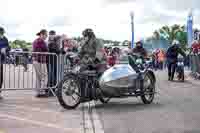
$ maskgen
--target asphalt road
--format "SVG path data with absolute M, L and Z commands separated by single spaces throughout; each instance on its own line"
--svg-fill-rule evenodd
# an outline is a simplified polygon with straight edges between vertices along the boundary
M 138 96 L 137 98 L 113 99 L 107 104 L 96 103 L 95 107 L 93 106 L 94 117 L 93 124 L 88 116 L 83 117 L 82 105 L 75 110 L 63 110 L 55 98 L 50 98 L 38 99 L 34 97 L 35 93 L 32 91 L 11 91 L 3 93 L 4 99 L 0 101 L 0 133 L 52 133 L 84 133 L 85 129 L 83 127 L 84 123 L 88 129 L 86 133 L 91 133 L 95 130 L 91 130 L 92 126 L 93 126 L 97 129 L 95 133 L 168 133 L 200 133 L 200 105 L 199 107 L 200 99 L 200 83 L 189 78 L 185 83 L 167 81 L 166 72 L 156 72 L 157 82 L 156 88 L 158 93 L 153 103 L 149 105 L 144 105 Z M 6 81 L 10 80 L 11 82 L 3 85 L 7 86 L 11 83 L 11 88 L 18 87 L 19 84 L 12 86 L 13 82 L 20 83 L 19 86 L 22 87 L 26 86 L 31 88 L 33 84 L 28 82 L 24 84 L 22 79 L 14 78 L 14 73 L 10 73 L 5 80 Z M 24 79 L 31 79 L 31 77 L 35 80 L 35 76 L 28 77 L 27 77 L 32 71 L 27 72 L 29 73 L 25 73 Z
M 107 105 L 103 105 L 99 103 L 97 103 L 95 108 L 98 114 L 105 133 L 200 133 L 200 90 L 200 86 L 199 81 L 195 81 L 188 78 L 185 83 L 175 82 L 171 82 L 167 81 L 166 72 L 156 72 L 157 80 L 157 88 L 158 94 L 157 94 L 153 103 L 149 105 L 144 105 L 140 99 L 141 98 L 116 99 L 111 100 Z

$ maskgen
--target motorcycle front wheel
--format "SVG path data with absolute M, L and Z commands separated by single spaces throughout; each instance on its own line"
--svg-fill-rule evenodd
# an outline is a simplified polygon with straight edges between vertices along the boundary
M 70 75 L 66 75 L 63 80 L 59 83 L 57 94 L 57 97 L 60 104 L 63 108 L 68 109 L 74 109 L 80 104 L 81 100 L 80 90 L 78 82 L 75 75 L 69 74 Z
M 143 94 L 141 96 L 141 100 L 142 100 L 144 104 L 148 104 L 152 103 L 154 99 L 155 89 L 155 80 L 151 74 L 150 73 L 146 73 L 144 77 L 144 83 Z
M 184 82 L 185 78 L 184 73 L 184 69 L 181 74 L 181 81 Z
M 184 82 L 185 78 L 184 74 L 184 70 L 182 70 L 177 73 L 177 77 L 179 81 Z

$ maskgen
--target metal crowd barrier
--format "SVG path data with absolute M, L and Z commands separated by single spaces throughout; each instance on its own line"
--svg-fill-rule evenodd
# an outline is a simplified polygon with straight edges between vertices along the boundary
M 190 67 L 193 74 L 200 74 L 200 54 L 194 54 L 190 55 Z
M 75 60 L 78 59 L 77 55 L 78 57 L 77 53 L 73 52 L 69 52 L 67 53 L 62 57 L 61 57 L 63 64 L 63 66 L 64 74 L 70 71 L 71 71 L 75 70 L 73 69 L 76 68 L 77 64 Z M 62 75 L 61 77 L 63 77 Z
M 7 56 L 0 54 L 0 83 L 1 91 L 16 90 L 28 90 L 47 89 L 56 88 L 60 80 L 62 80 L 63 74 L 63 56 L 52 53 L 27 52 L 10 52 Z

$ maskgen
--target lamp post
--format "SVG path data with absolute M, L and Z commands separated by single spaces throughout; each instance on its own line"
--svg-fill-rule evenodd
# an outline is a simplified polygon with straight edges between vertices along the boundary
M 131 17 L 131 23 L 132 31 L 132 35 L 131 48 L 134 48 L 134 13 L 132 12 L 130 13 Z

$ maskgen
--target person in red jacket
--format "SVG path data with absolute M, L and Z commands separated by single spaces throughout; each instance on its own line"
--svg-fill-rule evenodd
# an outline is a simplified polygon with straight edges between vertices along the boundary
M 198 54 L 196 53 L 200 52 L 200 41 L 194 41 L 192 45 L 192 51 L 194 54 Z
M 114 66 L 116 62 L 117 56 L 116 58 L 116 54 L 114 50 L 112 50 L 112 51 L 108 56 L 108 65 L 110 66 Z
M 47 88 L 47 82 L 48 78 L 47 71 L 47 58 L 45 54 L 42 54 L 43 53 L 48 52 L 48 48 L 46 43 L 45 40 L 46 40 L 48 35 L 47 36 L 47 31 L 44 29 L 37 33 L 37 36 L 39 36 L 33 43 L 33 52 L 37 52 L 41 53 L 41 54 L 35 53 L 37 54 L 33 54 L 33 65 L 35 69 L 36 75 L 36 88 L 38 89 L 36 97 L 46 97 L 48 96 L 47 91 L 44 90 L 44 88 Z

